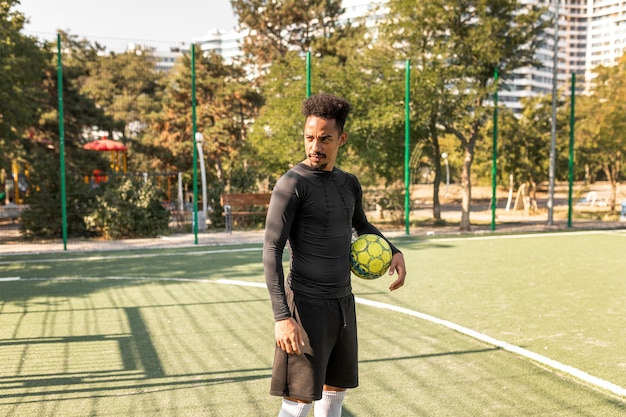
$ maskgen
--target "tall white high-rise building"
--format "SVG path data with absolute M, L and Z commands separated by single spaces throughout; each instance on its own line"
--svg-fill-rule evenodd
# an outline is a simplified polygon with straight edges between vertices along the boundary
M 572 74 L 576 75 L 578 90 L 590 89 L 593 78 L 594 68 L 600 65 L 610 66 L 616 64 L 626 49 L 626 1 L 622 0 L 520 0 L 526 3 L 547 6 L 550 14 L 554 16 L 558 4 L 558 28 L 557 85 L 561 88 L 569 87 Z M 537 57 L 543 64 L 541 68 L 527 68 L 517 71 L 514 79 L 508 86 L 511 90 L 500 93 L 506 105 L 516 110 L 521 108 L 519 98 L 551 93 L 552 89 L 555 59 L 554 50 L 555 26 L 546 30 L 546 45 L 537 52 Z
M 586 0 L 588 1 L 578 0 L 585 4 L 589 18 L 588 25 L 586 52 L 585 58 L 587 69 L 590 70 L 599 65 L 609 66 L 615 64 L 621 57 L 626 49 L 626 1 L 622 0 Z
M 236 58 L 242 56 L 242 50 L 240 45 L 245 37 L 245 33 L 236 31 L 226 31 L 219 29 L 212 29 L 204 36 L 199 38 L 194 41 L 203 51 L 214 52 L 222 56 L 225 62 L 230 63 Z

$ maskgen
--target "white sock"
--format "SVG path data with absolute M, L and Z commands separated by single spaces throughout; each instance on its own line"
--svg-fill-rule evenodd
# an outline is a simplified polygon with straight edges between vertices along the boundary
M 312 406 L 312 403 L 300 403 L 284 399 L 283 398 L 282 402 L 282 406 L 279 412 L 278 417 L 303 417 L 307 416 Z
M 322 399 L 315 402 L 314 413 L 314 417 L 341 417 L 342 408 L 342 404 L 346 394 L 346 391 L 323 391 Z

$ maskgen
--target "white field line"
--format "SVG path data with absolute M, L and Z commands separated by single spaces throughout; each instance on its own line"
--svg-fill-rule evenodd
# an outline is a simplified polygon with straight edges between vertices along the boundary
M 261 288 L 265 289 L 266 288 L 266 284 L 265 283 L 255 282 L 250 282 L 237 280 L 233 280 L 219 279 L 220 280 L 215 280 L 210 282 L 227 285 L 234 285 L 252 287 Z
M 366 299 L 357 296 L 355 299 L 357 303 L 380 309 L 384 309 L 399 313 L 404 314 L 445 327 L 488 344 L 498 347 L 504 350 L 526 358 L 579 379 L 591 385 L 596 386 L 620 396 L 626 397 L 626 389 L 617 385 L 589 374 L 571 366 L 563 364 L 555 360 L 520 347 L 491 337 L 476 331 L 446 320 L 441 319 L 427 314 L 389 304 Z M 265 284 L 261 283 L 229 280 L 222 280 L 212 281 L 219 284 L 232 285 L 237 285 L 261 288 L 266 288 Z
M 616 230 L 595 230 L 581 231 L 559 232 L 553 232 L 545 233 L 539 232 L 535 233 L 502 235 L 487 235 L 489 234 L 474 236 L 446 237 L 440 237 L 442 236 L 427 239 L 426 241 L 451 241 L 474 240 L 489 240 L 512 239 L 522 239 L 542 237 L 554 237 L 571 236 L 584 235 L 605 234 L 622 236 L 626 236 L 626 232 L 620 228 Z
M 626 397 L 626 388 L 617 385 L 589 374 L 581 370 L 512 344 L 494 338 L 452 322 L 435 317 L 430 315 L 394 305 L 356 297 L 356 302 L 367 306 L 391 311 L 413 317 L 439 325 L 493 346 L 525 358 L 578 379 L 588 384 L 602 389 L 622 397 Z M 202 280 L 187 278 L 163 278 L 110 276 L 95 278 L 95 279 L 130 280 L 161 280 L 185 282 L 192 282 L 211 283 L 223 285 L 233 285 L 266 289 L 265 283 L 223 279 L 215 280 Z M 58 278 L 24 278 L 23 281 L 34 280 L 53 280 Z M 20 280 L 19 276 L 1 279 L 0 281 Z M 62 279 L 80 280 L 85 278 L 61 278 Z
M 446 320 L 440 319 L 436 317 L 404 308 L 388 304 L 365 299 L 357 297 L 356 301 L 361 304 L 381 309 L 384 309 L 408 315 L 443 326 L 483 342 L 500 348 L 504 350 L 526 358 L 561 372 L 572 376 L 592 385 L 603 389 L 620 396 L 626 397 L 626 388 L 617 385 L 589 374 L 585 372 L 573 367 L 520 347 L 491 337 L 476 331 Z
M 77 262 L 95 261 L 124 259 L 147 258 L 173 256 L 192 256 L 212 254 L 218 254 L 239 252 L 262 251 L 262 247 L 252 247 L 254 248 L 226 249 L 218 249 L 202 251 L 195 251 L 167 253 L 158 252 L 146 254 L 135 254 L 106 256 L 95 256 L 72 258 L 31 259 L 16 260 L 10 261 L 0 261 L 0 265 L 4 265 L 16 263 L 22 263 L 26 264 L 37 263 L 46 263 Z

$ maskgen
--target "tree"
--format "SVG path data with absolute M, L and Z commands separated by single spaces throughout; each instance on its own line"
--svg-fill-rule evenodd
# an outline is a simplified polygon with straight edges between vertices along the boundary
M 160 110 L 162 83 L 163 74 L 157 71 L 155 53 L 149 48 L 138 45 L 133 48 L 121 53 L 111 53 L 104 55 L 102 50 L 95 59 L 86 62 L 86 69 L 89 74 L 81 87 L 81 92 L 93 99 L 98 106 L 116 122 L 113 128 L 125 138 L 137 137 L 146 126 L 146 119 L 149 114 Z M 113 137 L 113 131 L 109 131 L 109 137 Z
M 14 0 L 0 1 L 0 151 L 0 191 L 4 191 L 4 178 L 3 171 L 10 171 L 11 160 L 20 159 L 24 160 L 26 155 L 20 139 L 25 135 L 27 128 L 34 124 L 38 116 L 38 103 L 44 95 L 39 87 L 47 63 L 48 55 L 40 46 L 34 38 L 21 34 L 26 20 L 23 14 L 14 8 L 20 1 Z
M 58 163 L 58 152 L 40 147 L 33 147 L 29 152 L 31 167 L 29 171 L 29 190 L 26 196 L 27 209 L 22 212 L 20 223 L 20 231 L 22 236 L 29 239 L 36 238 L 60 238 L 63 232 L 62 215 L 62 199 L 59 168 Z M 95 198 L 97 191 L 84 181 L 84 174 L 73 164 L 68 164 L 65 171 L 66 183 L 66 224 L 68 237 L 84 237 L 92 235 L 85 222 L 85 218 L 95 207 Z
M 389 185 L 402 177 L 404 140 L 403 132 L 404 122 L 402 101 L 394 100 L 394 93 L 402 94 L 403 72 L 389 62 L 380 62 L 357 51 L 351 56 L 346 55 L 346 59 L 331 56 L 313 57 L 311 64 L 311 93 L 328 92 L 347 98 L 353 109 L 346 125 L 348 140 L 341 153 L 339 164 L 342 168 L 359 173 L 359 177 L 364 186 L 377 185 Z M 304 158 L 302 143 L 303 116 L 301 110 L 302 102 L 306 97 L 305 59 L 292 51 L 281 62 L 274 64 L 264 78 L 263 91 L 266 101 L 251 131 L 250 144 L 259 164 L 259 170 L 269 178 L 271 185 L 279 175 Z
M 515 0 L 457 0 L 444 2 L 427 0 L 416 3 L 411 0 L 390 0 L 385 32 L 391 46 L 398 49 L 401 58 L 412 58 L 422 63 L 421 71 L 426 71 L 420 86 L 436 102 L 427 109 L 429 131 L 432 139 L 440 127 L 457 138 L 464 153 L 464 159 L 461 177 L 462 191 L 462 209 L 461 230 L 470 230 L 471 178 L 471 169 L 481 132 L 491 114 L 491 110 L 487 104 L 496 87 L 492 81 L 497 67 L 502 81 L 507 81 L 516 69 L 538 64 L 535 53 L 541 44 L 543 30 L 550 23 L 542 19 L 543 9 L 530 5 L 521 4 Z
M 198 48 L 196 55 L 196 111 L 197 131 L 203 135 L 203 152 L 207 168 L 207 181 L 211 200 L 209 204 L 214 207 L 219 207 L 219 195 L 223 190 L 231 188 L 242 192 L 254 190 L 258 183 L 258 177 L 252 169 L 252 163 L 241 153 L 248 136 L 248 126 L 256 116 L 263 101 L 248 79 L 244 69 L 234 64 L 226 64 L 220 55 L 201 53 Z M 149 127 L 137 147 L 153 155 L 146 168 L 159 171 L 174 171 L 190 173 L 193 169 L 191 62 L 191 56 L 185 55 L 176 64 L 165 80 L 162 111 L 149 118 Z
M 548 180 L 549 160 L 545 155 L 549 155 L 551 131 L 551 114 L 552 98 L 549 94 L 521 100 L 522 110 L 520 114 L 516 115 L 511 111 L 502 111 L 499 118 L 498 151 L 498 163 L 499 180 L 502 185 L 508 182 L 507 177 L 512 176 L 514 187 L 520 187 L 528 198 L 530 206 L 537 208 L 536 197 L 537 184 Z M 567 154 L 568 114 L 566 108 L 560 107 L 557 113 L 557 158 L 561 163 L 557 163 L 557 167 L 567 167 Z M 493 126 L 489 123 L 488 130 L 492 131 Z M 493 151 L 491 146 L 488 151 Z M 563 175 L 567 170 L 562 170 Z
M 601 171 L 610 183 L 612 191 L 609 205 L 611 210 L 615 209 L 617 198 L 617 189 L 623 166 L 623 153 L 626 148 L 626 104 L 623 100 L 626 96 L 626 57 L 622 57 L 616 66 L 610 67 L 598 67 L 595 71 L 596 77 L 593 82 L 594 86 L 590 96 L 580 98 L 581 105 L 577 113 L 581 115 L 576 129 L 579 145 L 577 151 L 577 155 L 594 170 Z
M 262 67 L 282 59 L 288 51 L 297 51 L 302 52 L 314 50 L 327 55 L 336 53 L 335 42 L 347 36 L 350 31 L 350 26 L 343 23 L 339 19 L 344 10 L 341 7 L 341 0 L 231 0 L 232 7 L 239 20 L 239 29 L 247 34 L 243 44 L 243 51 L 250 57 L 254 57 L 254 63 Z
M 82 84 L 88 75 L 87 64 L 97 58 L 98 48 L 85 40 L 78 40 L 76 36 L 61 32 L 63 84 L 63 117 L 65 139 L 66 167 L 73 167 L 85 175 L 89 176 L 93 169 L 106 163 L 102 156 L 83 149 L 84 145 L 88 140 L 86 133 L 96 126 L 104 130 L 111 130 L 114 123 L 113 119 L 105 114 L 95 101 L 81 92 Z M 34 146 L 44 145 L 56 152 L 58 157 L 60 139 L 57 64 L 58 56 L 51 56 L 39 88 L 45 94 L 37 103 L 39 110 L 39 120 L 29 128 L 29 137 L 23 140 Z M 57 50 L 55 42 L 47 45 L 48 50 Z M 33 160 L 33 165 L 39 161 Z
M 359 24 L 338 19 L 342 11 L 338 6 L 340 1 L 293 2 L 232 1 L 241 22 L 247 22 L 247 13 L 252 13 L 251 19 L 262 25 L 267 25 L 272 33 L 255 30 L 254 35 L 258 45 L 272 49 L 273 62 L 263 67 L 262 77 L 258 78 L 260 90 L 266 100 L 252 131 L 249 150 L 254 153 L 260 170 L 268 176 L 270 186 L 280 174 L 299 161 L 298 155 L 302 153 L 302 126 L 301 103 L 306 96 L 305 51 L 310 51 L 312 59 L 312 93 L 328 92 L 345 97 L 354 105 L 348 124 L 349 140 L 342 153 L 340 164 L 342 168 L 359 172 L 364 185 L 378 185 L 397 181 L 402 176 L 403 128 L 402 103 L 393 95 L 394 91 L 402 91 L 403 75 L 394 65 L 393 61 L 382 63 L 376 62 L 376 57 L 365 53 L 371 44 L 373 34 L 363 20 Z M 257 61 L 266 63 L 265 58 L 270 53 L 250 48 L 248 54 L 258 54 Z M 283 47 L 277 47 L 273 37 L 276 33 L 280 34 Z
M 342 159 L 342 164 L 349 164 L 355 172 L 359 172 L 361 180 L 365 186 L 377 185 L 387 188 L 395 185 L 401 187 L 404 168 L 404 137 L 405 119 L 404 114 L 405 66 L 379 49 L 369 47 L 369 36 L 364 35 L 363 39 L 355 38 L 352 55 L 342 68 L 340 88 L 352 104 L 353 108 L 349 124 L 349 136 L 346 150 Z M 330 78 L 335 71 L 333 66 L 322 62 L 320 78 L 324 80 Z
M 447 82 L 453 78 L 452 67 L 447 64 L 447 55 L 453 46 L 448 35 L 447 23 L 437 2 L 421 2 L 414 4 L 407 2 L 396 1 L 390 3 L 391 9 L 389 16 L 383 23 L 381 28 L 382 38 L 378 47 L 384 51 L 388 61 L 401 58 L 410 61 L 412 71 L 411 84 L 411 123 L 414 127 L 413 136 L 423 143 L 414 144 L 412 161 L 416 161 L 425 157 L 433 163 L 435 174 L 433 186 L 433 216 L 436 221 L 441 221 L 441 207 L 439 199 L 439 189 L 442 176 L 441 171 L 441 152 L 440 138 L 444 133 L 441 128 L 441 121 L 452 118 L 459 97 Z M 407 30 L 410 21 L 411 30 Z
M 306 85 L 304 60 L 297 54 L 292 52 L 286 54 L 282 61 L 273 65 L 264 79 L 262 94 L 265 98 L 265 105 L 260 109 L 259 114 L 250 130 L 250 137 L 245 149 L 248 155 L 255 155 L 255 159 L 260 175 L 269 180 L 269 187 L 273 186 L 279 175 L 299 161 L 297 156 L 302 155 L 302 127 L 303 117 L 301 111 L 302 100 L 306 97 Z
M 80 86 L 86 75 L 86 63 L 97 55 L 97 50 L 85 41 L 80 41 L 66 33 L 61 33 L 63 72 L 63 92 L 66 194 L 68 236 L 83 236 L 91 234 L 84 223 L 84 218 L 92 208 L 92 191 L 85 181 L 96 167 L 105 167 L 107 163 L 100 154 L 82 149 L 85 142 L 84 132 L 90 130 L 92 126 L 110 127 L 113 122 L 91 99 L 80 93 Z M 59 110 L 57 69 L 57 56 L 52 56 L 40 80 L 38 89 L 42 92 L 41 96 L 35 96 L 33 101 L 38 108 L 38 119 L 28 129 L 28 134 L 20 139 L 20 143 L 28 156 L 26 160 L 30 168 L 29 192 L 26 197 L 28 208 L 23 215 L 22 234 L 27 237 L 61 237 L 62 232 L 61 211 Z M 54 51 L 57 45 L 51 43 L 47 48 Z

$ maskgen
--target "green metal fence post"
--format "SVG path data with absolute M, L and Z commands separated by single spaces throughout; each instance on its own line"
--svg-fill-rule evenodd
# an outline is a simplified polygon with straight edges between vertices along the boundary
M 193 191 L 194 195 L 193 212 L 193 222 L 194 244 L 198 245 L 198 189 L 197 166 L 197 162 L 198 156 L 196 142 L 196 132 L 197 128 L 196 123 L 196 83 L 195 60 L 195 44 L 192 43 L 190 47 L 191 59 L 191 76 L 192 122 L 192 135 L 193 161 Z
M 491 220 L 491 229 L 493 232 L 496 228 L 496 212 L 497 202 L 496 198 L 497 184 L 497 149 L 498 123 L 498 67 L 496 67 L 494 71 L 494 82 L 495 86 L 494 101 L 494 108 L 493 121 L 494 125 L 493 136 L 492 168 L 492 183 Z
M 405 156 L 404 160 L 405 192 L 405 232 L 408 236 L 410 232 L 410 171 L 409 167 L 410 155 L 410 68 L 411 70 L 410 60 L 406 60 L 405 91 Z
M 62 229 L 63 249 L 67 251 L 67 216 L 66 193 L 65 157 L 65 147 L 64 140 L 65 136 L 64 127 L 63 87 L 63 74 L 62 67 L 61 44 L 61 35 L 57 33 L 57 73 L 58 95 L 59 117 L 59 137 L 60 141 L 59 146 L 60 168 L 61 194 Z
M 307 51 L 306 56 L 306 96 L 308 99 L 311 95 L 311 55 L 310 51 Z
M 568 228 L 572 228 L 573 201 L 572 200 L 573 193 L 574 159 L 574 141 L 575 119 L 575 103 L 576 73 L 571 73 L 571 100 L 570 123 L 569 158 L 569 179 L 568 202 Z

